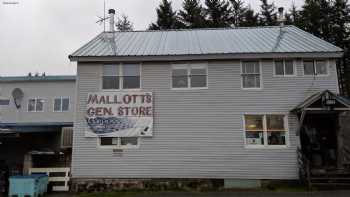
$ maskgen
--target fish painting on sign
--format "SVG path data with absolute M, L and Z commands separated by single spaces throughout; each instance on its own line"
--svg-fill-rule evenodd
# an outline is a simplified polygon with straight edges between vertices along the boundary
M 151 92 L 133 92 L 129 93 L 125 92 L 99 92 L 95 93 L 90 93 L 88 96 L 86 116 L 87 130 L 85 136 L 88 137 L 120 137 L 143 136 L 152 136 L 153 124 L 153 98 Z

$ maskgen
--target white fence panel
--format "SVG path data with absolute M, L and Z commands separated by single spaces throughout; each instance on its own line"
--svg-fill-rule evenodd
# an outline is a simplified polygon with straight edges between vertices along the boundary
M 69 191 L 69 187 L 68 185 L 70 178 L 70 168 L 29 168 L 29 174 L 36 173 L 44 173 L 48 175 L 49 179 L 49 183 L 60 184 L 58 185 L 54 185 L 52 189 L 54 191 Z M 57 173 L 61 173 L 64 175 L 57 175 Z

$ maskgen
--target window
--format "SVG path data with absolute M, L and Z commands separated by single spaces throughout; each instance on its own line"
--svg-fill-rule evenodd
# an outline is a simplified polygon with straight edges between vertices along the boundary
M 177 88 L 206 88 L 207 86 L 207 67 L 206 65 L 196 64 L 187 64 L 185 65 L 174 65 L 172 68 L 172 88 L 176 89 Z
M 100 137 L 99 140 L 99 147 L 106 148 L 121 149 L 138 148 L 139 146 L 139 138 L 137 137 Z
M 278 76 L 292 76 L 296 75 L 293 73 L 295 72 L 293 60 L 276 60 L 275 63 L 275 75 Z
M 245 121 L 246 139 L 246 144 L 253 145 L 264 145 L 264 138 L 263 133 L 264 135 L 263 122 L 263 116 L 261 115 L 248 115 L 246 116 L 245 117 Z
M 244 117 L 246 145 L 249 146 L 274 146 L 278 145 L 282 146 L 286 145 L 286 136 L 287 132 L 286 125 L 286 115 L 245 115 Z
M 122 83 L 123 85 L 123 89 L 135 89 L 140 88 L 140 69 L 139 65 L 123 65 L 123 79 Z
M 120 85 L 120 83 L 119 70 L 120 70 L 118 65 L 104 65 L 103 70 L 103 89 L 119 89 Z
M 328 70 L 327 61 L 323 60 L 306 60 L 303 62 L 304 66 L 304 75 L 326 75 L 328 74 Z
M 260 66 L 258 61 L 246 61 L 242 62 L 242 74 L 241 72 L 242 78 L 242 87 L 245 89 L 256 88 L 260 88 L 260 79 L 261 81 L 260 74 Z
M 102 88 L 107 90 L 110 89 L 136 89 L 140 88 L 140 65 L 136 64 L 127 64 L 123 65 L 104 65 L 103 67 Z
M 62 112 L 69 111 L 69 105 L 70 101 L 69 98 L 59 97 L 61 98 L 55 98 L 54 101 L 54 112 Z
M 44 104 L 44 100 L 39 98 L 31 98 L 33 99 L 29 99 L 28 102 L 28 112 L 42 112 L 43 110 Z

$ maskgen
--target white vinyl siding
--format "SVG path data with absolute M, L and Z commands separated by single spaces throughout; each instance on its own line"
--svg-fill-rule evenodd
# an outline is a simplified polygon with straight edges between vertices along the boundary
M 85 118 L 86 108 L 86 97 L 89 92 L 101 91 L 101 83 L 100 76 L 102 63 L 79 63 L 77 84 L 78 90 L 77 106 L 74 136 L 72 166 L 72 178 L 158 178 L 199 178 L 208 179 L 212 178 L 225 179 L 282 179 L 287 180 L 298 179 L 298 173 L 296 149 L 299 143 L 299 138 L 296 134 L 298 126 L 298 117 L 288 112 L 304 100 L 313 81 L 313 77 L 302 77 L 303 69 L 302 59 L 295 59 L 295 67 L 300 76 L 283 78 L 273 76 L 273 59 L 265 59 L 260 61 L 262 77 L 262 91 L 250 91 L 242 90 L 241 80 L 241 61 L 237 60 L 213 61 L 208 61 L 208 89 L 197 91 L 182 91 L 172 90 L 172 67 L 170 62 L 144 62 L 141 67 L 142 71 L 141 83 L 143 89 L 152 91 L 155 96 L 154 103 L 154 137 L 142 138 L 140 148 L 124 151 L 122 155 L 114 155 L 111 149 L 96 149 L 97 139 L 85 138 L 85 132 L 87 127 Z M 281 147 L 277 145 L 261 149 L 251 148 L 245 148 L 244 127 L 243 114 L 285 114 L 288 118 L 288 131 L 287 146 Z M 325 88 L 338 93 L 335 61 L 331 60 L 329 77 L 319 78 L 313 87 L 314 91 L 321 91 Z

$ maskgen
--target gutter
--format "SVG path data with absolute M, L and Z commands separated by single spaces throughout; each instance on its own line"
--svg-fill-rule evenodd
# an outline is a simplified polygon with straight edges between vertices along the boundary
M 162 61 L 177 61 L 200 60 L 221 60 L 244 59 L 263 59 L 286 58 L 339 58 L 343 57 L 343 51 L 337 51 L 335 52 L 312 52 L 306 53 L 302 52 L 288 53 L 245 53 L 223 54 L 209 54 L 201 55 L 203 54 L 181 55 L 160 55 L 138 56 L 75 56 L 69 55 L 70 61 L 83 62 L 97 62 L 120 61 L 126 62 L 145 61 L 155 62 Z

